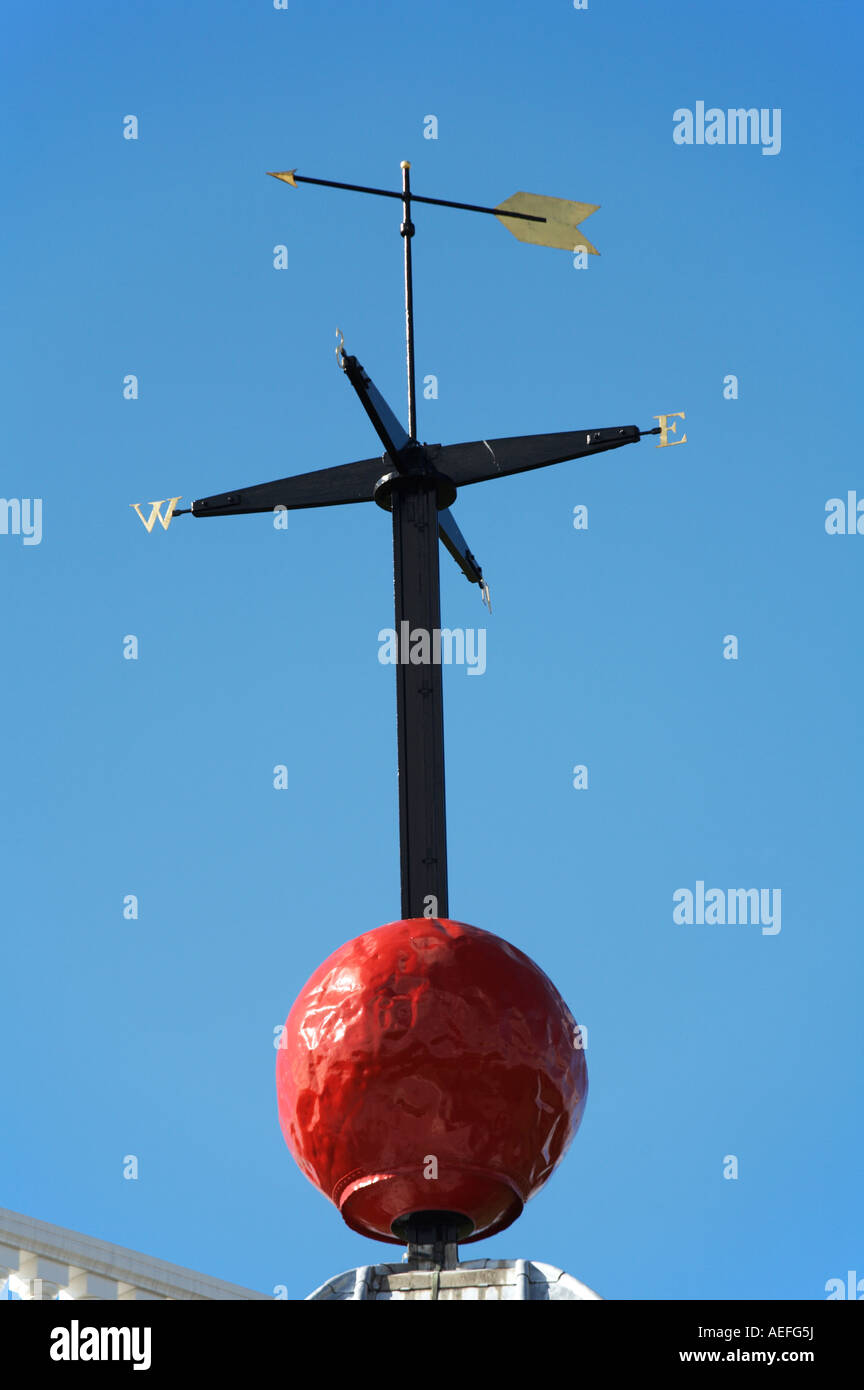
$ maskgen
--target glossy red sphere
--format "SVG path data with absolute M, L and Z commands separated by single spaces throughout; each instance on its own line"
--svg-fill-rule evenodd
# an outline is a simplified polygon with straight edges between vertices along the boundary
M 277 1057 L 277 1089 L 280 1121 L 285 1139 L 302 1171 L 339 1209 L 348 1226 L 370 1237 L 400 1245 L 392 1223 L 419 1210 L 461 1213 L 473 1227 L 469 1240 L 485 1238 L 510 1225 L 560 1161 L 580 1123 L 588 1087 L 582 1040 L 571 1012 L 547 976 L 521 951 L 489 932 L 452 920 L 420 918 L 393 922 L 347 942 L 325 961 L 306 984 L 288 1016 Z

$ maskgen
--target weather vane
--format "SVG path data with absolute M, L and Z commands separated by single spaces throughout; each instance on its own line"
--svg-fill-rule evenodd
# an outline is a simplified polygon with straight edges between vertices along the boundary
M 376 1239 L 408 1246 L 410 1273 L 430 1280 L 426 1297 L 456 1297 L 480 1265 L 498 1267 L 496 1297 L 544 1297 L 561 1272 L 537 1264 L 511 1279 L 515 1261 L 457 1263 L 456 1245 L 485 1238 L 510 1224 L 559 1163 L 580 1122 L 588 1086 L 582 1034 L 552 982 L 528 957 L 492 933 L 449 919 L 442 671 L 440 660 L 396 662 L 401 918 L 352 940 L 332 955 L 310 979 L 291 1010 L 279 1043 L 277 1084 L 282 1131 L 301 1169 L 336 1204 L 348 1225 Z M 521 242 L 597 254 L 580 225 L 598 206 L 518 191 L 495 208 L 413 194 L 406 160 L 400 192 L 302 176 L 292 169 L 270 175 L 294 187 L 309 184 L 402 201 L 407 379 L 407 429 L 340 338 L 336 356 L 383 446 L 378 456 L 199 498 L 187 509 L 175 509 L 180 497 L 152 502 L 149 518 L 131 503 L 149 533 L 184 513 L 203 518 L 374 501 L 392 514 L 396 633 L 440 632 L 439 540 L 489 605 L 489 586 L 450 509 L 461 487 L 635 444 L 645 435 L 660 435 L 658 448 L 687 441 L 671 438 L 684 411 L 654 416 L 659 425 L 647 430 L 628 425 L 430 445 L 417 440 L 412 248 L 415 202 L 494 216 Z M 400 1266 L 381 1265 L 343 1277 L 346 1293 L 333 1281 L 313 1297 L 400 1298 Z M 576 1291 L 550 1296 L 595 1297 L 573 1280 Z

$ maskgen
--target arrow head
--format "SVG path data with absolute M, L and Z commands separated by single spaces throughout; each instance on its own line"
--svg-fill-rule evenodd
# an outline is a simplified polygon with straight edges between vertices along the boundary
M 269 176 L 273 177 L 287 183 L 296 189 L 297 185 L 295 178 L 296 168 L 288 171 L 276 172 L 267 171 Z
M 571 251 L 583 246 L 588 253 L 598 255 L 598 251 L 584 236 L 578 225 L 600 207 L 595 205 L 522 192 L 518 192 L 497 206 L 498 219 L 520 241 Z M 543 217 L 545 221 L 530 221 L 504 214 L 509 213 L 527 214 L 532 217 Z

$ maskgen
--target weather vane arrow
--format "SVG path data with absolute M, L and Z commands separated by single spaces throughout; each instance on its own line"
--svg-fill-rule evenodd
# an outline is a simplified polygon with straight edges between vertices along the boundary
M 552 248 L 569 250 L 584 249 L 591 254 L 599 254 L 581 233 L 579 224 L 599 208 L 595 205 L 518 191 L 496 207 L 490 207 L 418 195 L 409 191 L 410 202 L 493 215 L 519 240 Z M 401 192 L 303 176 L 292 170 L 280 172 L 270 172 L 268 176 L 285 182 L 295 188 L 302 183 L 403 200 L 406 192 Z
M 174 497 L 163 519 L 161 502 L 152 502 L 149 519 L 132 503 L 150 533 L 157 519 L 165 530 L 173 516 L 191 514 L 199 518 L 372 502 L 392 513 L 396 633 L 440 634 L 439 540 L 489 604 L 489 591 L 482 570 L 450 510 L 461 487 L 604 452 L 638 442 L 645 435 L 661 435 L 659 448 L 684 443 L 687 435 L 669 440 L 684 412 L 655 416 L 660 425 L 649 430 L 627 425 L 428 446 L 418 441 L 416 422 L 412 246 L 415 229 L 411 215 L 412 204 L 419 203 L 493 215 L 518 239 L 532 244 L 599 254 L 582 236 L 580 225 L 598 206 L 520 192 L 494 208 L 416 195 L 410 189 L 410 163 L 403 161 L 401 192 L 302 176 L 291 170 L 270 174 L 293 187 L 302 183 L 401 200 L 404 255 L 408 427 L 404 427 L 357 358 L 345 353 L 341 339 L 336 355 L 376 434 L 383 452 L 365 459 L 195 499 L 190 509 L 177 509 Z M 415 664 L 404 651 L 396 664 L 402 917 L 448 917 L 448 897 L 444 765 L 443 688 L 440 660 Z

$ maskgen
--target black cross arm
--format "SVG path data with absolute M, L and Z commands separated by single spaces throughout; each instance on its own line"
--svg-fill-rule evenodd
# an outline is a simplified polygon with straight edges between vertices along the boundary
M 522 436 L 442 446 L 433 456 L 434 467 L 459 487 L 592 455 L 639 441 L 644 432 L 634 425 L 599 429 Z
M 298 509 L 373 501 L 374 485 L 386 469 L 386 462 L 379 456 L 338 466 L 305 473 L 196 500 L 192 503 L 191 512 L 198 517 L 267 512 L 279 507 Z
M 401 469 L 400 459 L 403 453 L 413 442 L 356 357 L 340 354 L 340 363 L 357 395 L 378 436 L 396 468 Z
M 438 531 L 440 540 L 462 570 L 469 582 L 478 584 L 485 593 L 485 584 L 481 567 L 468 547 L 464 537 L 449 508 L 438 511 Z
M 645 434 L 658 433 L 629 426 L 597 430 L 516 437 L 443 446 L 425 446 L 426 459 L 458 487 L 533 469 L 635 443 Z M 387 459 L 378 456 L 338 466 L 317 470 L 194 500 L 190 512 L 197 517 L 268 512 L 280 506 L 288 510 L 373 501 L 375 485 L 387 469 Z M 461 559 L 471 554 L 449 510 L 440 531 L 442 541 L 473 582 L 483 582 L 466 570 Z

